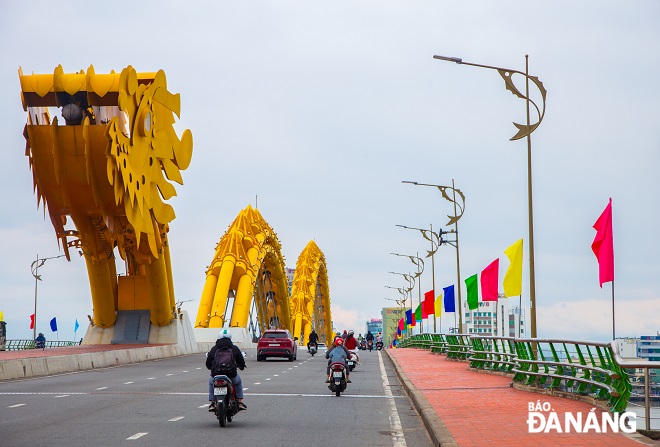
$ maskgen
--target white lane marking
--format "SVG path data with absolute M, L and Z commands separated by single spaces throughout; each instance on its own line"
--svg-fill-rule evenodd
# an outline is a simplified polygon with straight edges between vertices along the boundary
M 129 382 L 125 382 L 124 385 L 132 384 L 135 382 L 130 381 Z
M 255 385 L 259 385 L 262 383 L 258 382 L 256 383 L 253 384 Z
M 200 367 L 195 368 L 198 370 L 203 369 Z
M 151 377 L 147 378 L 147 380 L 155 380 L 155 378 L 154 377 Z
M 143 432 L 145 433 L 136 433 L 136 434 L 131 436 L 125 439 L 129 440 L 133 440 L 138 439 L 148 434 L 149 433 Z
M 244 387 L 243 390 L 247 390 L 250 388 L 248 387 Z
M 207 408 L 207 407 L 206 403 L 205 405 L 202 405 L 197 408 Z
M 137 395 L 159 395 L 192 396 L 208 396 L 207 392 L 144 392 L 110 391 L 108 392 L 73 392 L 66 394 L 79 396 L 104 394 Z M 335 397 L 335 394 L 316 394 L 294 393 L 247 393 L 251 396 L 263 396 L 274 397 L 278 396 L 285 397 Z M 38 392 L 0 392 L 0 395 L 57 395 L 60 393 Z M 352 395 L 346 394 L 345 397 L 368 398 L 377 398 L 396 399 L 403 398 L 402 396 L 370 395 Z M 19 404 L 15 406 L 21 406 L 27 404 Z M 262 383 L 255 383 L 256 386 Z M 247 386 L 244 390 L 248 390 Z
M 7 408 L 15 408 L 27 405 L 25 404 L 14 404 L 16 405 L 12 405 Z
M 68 397 L 70 395 L 66 394 L 64 395 L 62 395 L 54 396 L 54 398 Z
M 315 394 L 293 393 L 247 393 L 244 395 L 253 397 L 254 396 L 279 397 L 335 397 L 335 393 L 321 394 Z M 343 394 L 342 392 L 342 397 L 353 398 L 368 398 L 393 399 L 403 398 L 398 396 L 370 395 L 357 395 Z
M 274 377 L 278 377 L 279 375 L 278 374 L 274 374 Z
M 190 371 L 185 370 L 181 372 L 185 373 L 188 373 Z
M 288 370 L 292 370 L 292 368 L 288 368 Z
M 109 388 L 107 387 L 100 387 L 98 388 L 94 389 L 96 390 L 103 390 Z
M 171 376 L 174 374 L 170 373 L 168 374 L 165 375 L 167 376 Z
M 272 379 L 271 378 L 267 378 L 264 380 L 268 381 Z
M 405 447 L 407 446 L 399 417 L 394 399 L 390 399 L 389 418 L 391 430 L 392 441 L 394 447 Z M 393 397 L 389 384 L 389 382 L 384 365 L 381 352 L 378 352 L 379 363 L 381 372 L 381 376 L 383 383 L 384 392 L 387 397 Z
M 180 417 L 175 417 L 171 419 L 167 420 L 171 422 L 172 422 L 180 420 L 184 418 L 184 416 L 178 416 Z

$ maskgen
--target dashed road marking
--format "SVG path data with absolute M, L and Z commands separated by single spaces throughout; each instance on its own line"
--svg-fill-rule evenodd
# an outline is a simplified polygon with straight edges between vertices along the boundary
M 99 390 L 104 390 L 108 388 L 107 385 L 106 387 L 102 387 L 96 388 L 97 392 Z
M 168 420 L 169 421 L 171 422 L 178 421 L 184 418 L 184 416 L 177 416 L 179 417 L 175 417 Z
M 68 397 L 69 395 L 67 394 L 62 395 L 54 396 L 54 398 Z
M 145 432 L 143 433 L 136 433 L 136 434 L 131 436 L 125 439 L 130 440 L 135 440 L 140 438 L 148 434 L 149 433 Z
M 135 382 L 130 381 L 129 382 L 125 382 L 124 385 L 132 384 Z
M 27 405 L 25 404 L 14 404 L 16 405 L 12 405 L 7 408 L 15 408 Z
M 389 401 L 389 419 L 391 430 L 392 441 L 394 447 L 407 447 L 400 419 L 397 411 L 395 402 L 393 399 Z M 384 391 L 387 397 L 392 397 L 393 395 L 390 388 L 386 370 L 382 358 L 382 354 L 378 351 L 378 356 Z

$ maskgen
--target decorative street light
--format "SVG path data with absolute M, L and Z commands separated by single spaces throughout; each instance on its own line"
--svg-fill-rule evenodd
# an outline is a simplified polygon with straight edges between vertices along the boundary
M 38 269 L 45 264 L 46 260 L 60 258 L 66 255 L 60 255 L 60 256 L 44 258 L 40 259 L 37 253 L 37 258 L 31 265 L 31 272 L 35 279 L 34 305 L 34 316 L 33 335 L 33 339 L 36 339 L 37 331 L 37 287 L 38 283 L 41 279 L 41 277 L 38 273 Z
M 499 67 L 465 62 L 460 58 L 434 55 L 432 58 L 466 65 L 496 70 L 504 80 L 506 89 L 518 97 L 526 101 L 526 124 L 512 123 L 519 130 L 510 140 L 516 140 L 526 137 L 527 141 L 528 222 L 529 240 L 530 299 L 531 338 L 536 338 L 536 310 L 534 256 L 533 221 L 531 141 L 531 133 L 540 125 L 545 113 L 547 91 L 538 77 L 530 76 L 528 70 L 528 55 L 525 55 L 526 62 L 525 67 L 525 72 Z M 529 97 L 529 85 L 530 80 L 540 91 L 542 102 L 541 108 Z M 522 75 L 525 79 L 525 90 L 524 94 L 517 88 L 512 79 L 514 74 Z M 535 124 L 530 124 L 530 104 L 534 106 L 539 120 Z
M 423 237 L 427 240 L 431 242 L 431 250 L 427 252 L 426 258 L 431 257 L 432 265 L 432 288 L 435 295 L 435 282 L 434 255 L 440 246 L 447 243 L 451 244 L 451 241 L 443 240 L 442 235 L 448 233 L 454 233 L 455 229 L 445 233 L 441 228 L 437 234 L 433 232 L 432 224 L 430 224 L 430 229 L 424 229 L 402 225 L 394 225 L 406 229 L 407 229 L 420 231 Z M 438 316 L 434 314 L 434 333 L 437 332 L 436 327 L 436 319 Z M 442 320 L 440 320 L 440 332 L 442 332 Z
M 417 270 L 418 271 L 414 274 L 414 278 L 418 280 L 419 300 L 421 306 L 421 279 L 418 279 L 420 277 L 424 269 L 424 262 L 420 257 L 419 259 L 418 252 L 416 256 L 412 255 L 407 255 L 395 253 L 389 253 L 396 256 L 405 257 L 409 258 L 412 263 L 416 266 Z M 420 333 L 422 333 L 422 328 L 423 326 L 420 320 Z M 413 308 L 412 296 L 411 297 L 411 312 Z
M 460 190 L 455 188 L 454 181 L 452 178 L 452 186 L 447 186 L 421 183 L 413 181 L 401 181 L 404 183 L 420 186 L 428 186 L 438 188 L 444 198 L 448 201 L 453 203 L 454 215 L 448 215 L 449 220 L 446 225 L 454 224 L 454 232 L 456 236 L 455 244 L 456 252 L 457 278 L 459 321 L 459 328 L 462 334 L 463 332 L 462 313 L 462 304 L 460 276 L 460 261 L 458 235 L 458 222 L 464 213 L 465 207 L 465 196 Z M 452 190 L 452 198 L 447 194 L 447 190 Z M 460 204 L 457 200 L 457 193 L 459 198 Z

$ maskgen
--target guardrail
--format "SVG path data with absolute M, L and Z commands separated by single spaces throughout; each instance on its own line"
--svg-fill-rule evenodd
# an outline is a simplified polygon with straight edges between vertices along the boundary
M 35 341 L 30 339 L 26 340 L 22 340 L 6 340 L 5 345 L 5 350 L 18 350 L 35 349 Z M 68 341 L 45 341 L 45 348 L 52 348 L 59 347 L 72 346 L 80 344 L 82 342 Z
M 648 375 L 649 369 L 660 369 L 660 362 L 634 362 L 621 359 L 616 343 L 549 339 L 517 339 L 509 337 L 498 337 L 461 334 L 415 334 L 401 341 L 397 346 L 419 348 L 446 355 L 448 359 L 469 362 L 469 366 L 476 369 L 494 371 L 512 376 L 513 381 L 536 388 L 554 390 L 578 396 L 589 396 L 602 402 L 606 402 L 611 412 L 620 412 L 625 411 L 632 392 L 632 386 L 625 368 L 645 368 L 645 396 L 646 428 L 650 430 L 650 393 Z

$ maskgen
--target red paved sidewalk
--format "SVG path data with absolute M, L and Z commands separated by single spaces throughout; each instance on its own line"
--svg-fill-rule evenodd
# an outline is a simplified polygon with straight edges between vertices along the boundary
M 594 446 L 639 447 L 645 445 L 660 445 L 652 441 L 641 443 L 623 434 L 611 432 L 595 433 L 592 429 L 587 433 L 559 433 L 554 430 L 548 433 L 530 433 L 527 424 L 529 403 L 548 402 L 557 413 L 562 426 L 565 412 L 582 413 L 583 422 L 593 407 L 587 403 L 573 400 L 517 390 L 510 387 L 512 377 L 469 371 L 467 362 L 447 361 L 445 356 L 418 349 L 389 349 L 389 354 L 394 357 L 408 379 L 426 398 L 459 446 L 464 447 L 506 446 L 511 447 L 544 446 Z M 600 422 L 602 410 L 595 409 Z M 647 439 L 635 433 L 633 437 Z

